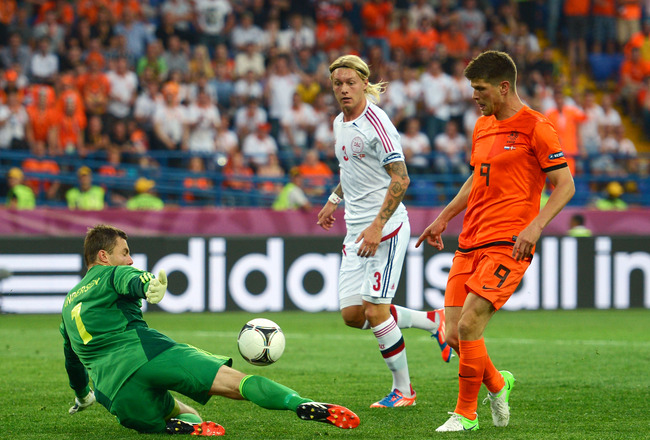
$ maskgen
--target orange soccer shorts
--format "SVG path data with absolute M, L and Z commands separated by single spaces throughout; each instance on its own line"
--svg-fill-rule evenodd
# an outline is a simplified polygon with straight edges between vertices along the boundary
M 491 302 L 496 310 L 500 309 L 515 291 L 531 261 L 531 257 L 517 262 L 512 256 L 512 246 L 491 246 L 466 252 L 456 251 L 450 271 L 445 294 L 445 306 L 455 306 L 462 307 L 469 292 L 473 292 Z

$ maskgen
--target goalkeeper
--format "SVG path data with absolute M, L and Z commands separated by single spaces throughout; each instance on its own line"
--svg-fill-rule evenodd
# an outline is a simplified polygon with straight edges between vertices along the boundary
M 260 376 L 244 374 L 231 368 L 232 358 L 211 354 L 186 344 L 178 343 L 146 325 L 141 310 L 142 298 L 154 305 L 162 300 L 167 288 L 166 274 L 162 269 L 156 278 L 151 273 L 134 268 L 125 232 L 108 225 L 99 225 L 89 229 L 84 242 L 84 261 L 88 268 L 87 274 L 68 294 L 64 301 L 60 330 L 64 340 L 65 367 L 75 396 L 75 404 L 68 410 L 71 415 L 83 410 L 98 400 L 123 426 L 145 433 L 192 434 L 206 436 L 224 435 L 224 428 L 216 423 L 203 421 L 195 409 L 175 399 L 169 390 L 176 391 L 205 405 L 213 394 L 237 400 L 248 400 L 264 408 L 295 411 L 300 419 L 320 421 L 345 429 L 358 427 L 359 419 L 351 410 L 338 405 L 315 402 L 280 384 Z M 89 387 L 89 374 L 92 379 L 94 391 Z

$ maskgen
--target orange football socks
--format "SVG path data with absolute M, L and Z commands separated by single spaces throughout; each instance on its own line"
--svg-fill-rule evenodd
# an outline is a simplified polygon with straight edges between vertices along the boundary
M 486 363 L 488 357 L 483 337 L 482 339 L 471 341 L 459 340 L 461 356 L 459 358 L 459 393 L 455 412 L 467 418 L 472 420 L 476 419 L 477 401 L 480 388 L 483 382 Z

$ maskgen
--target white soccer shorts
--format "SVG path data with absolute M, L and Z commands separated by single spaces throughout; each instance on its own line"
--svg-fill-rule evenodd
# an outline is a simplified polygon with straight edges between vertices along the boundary
M 355 305 L 362 305 L 362 300 L 377 304 L 390 304 L 395 295 L 401 274 L 403 263 L 410 238 L 410 225 L 407 217 L 399 219 L 391 219 L 384 227 L 382 233 L 382 241 L 373 257 L 361 257 L 356 254 L 361 243 L 355 243 L 358 236 L 369 224 L 349 227 L 343 245 L 343 253 L 339 276 L 339 304 L 341 309 Z

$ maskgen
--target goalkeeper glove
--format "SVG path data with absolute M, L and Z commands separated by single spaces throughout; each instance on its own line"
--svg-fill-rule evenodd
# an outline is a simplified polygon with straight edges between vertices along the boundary
M 96 401 L 93 390 L 90 390 L 88 394 L 84 398 L 75 397 L 75 405 L 69 409 L 69 414 L 74 414 L 87 408 L 93 404 Z
M 145 292 L 146 300 L 151 304 L 157 304 L 162 300 L 167 288 L 167 279 L 165 271 L 161 269 L 158 274 L 158 278 L 151 280 L 148 287 L 147 291 Z

